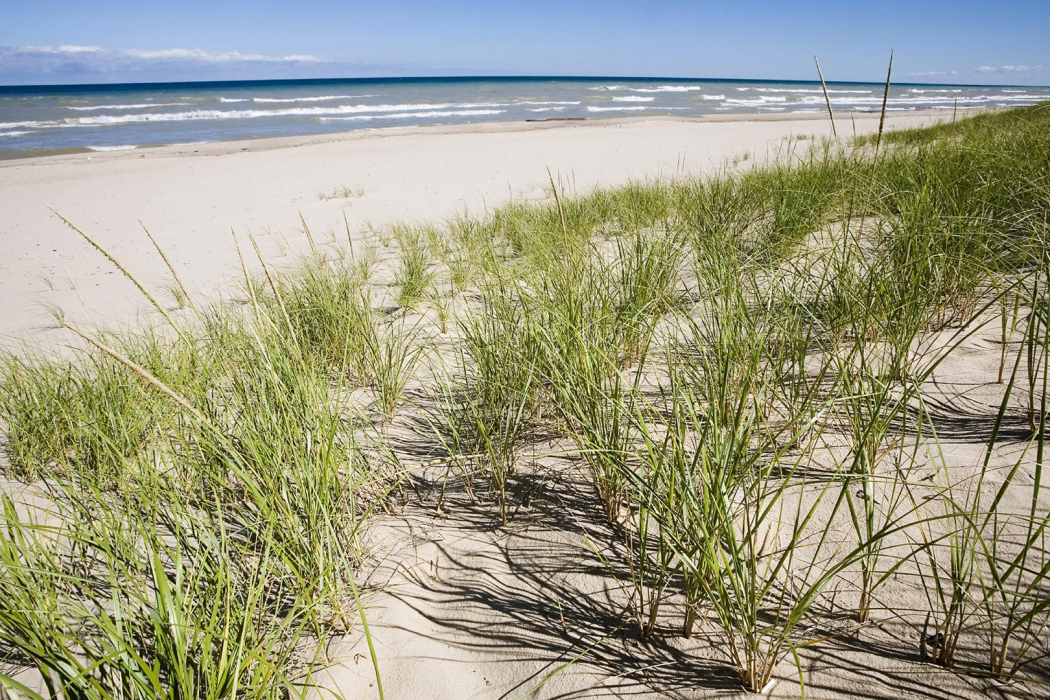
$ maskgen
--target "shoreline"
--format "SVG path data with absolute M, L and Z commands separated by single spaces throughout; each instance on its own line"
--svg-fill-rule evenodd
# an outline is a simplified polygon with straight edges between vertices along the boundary
M 36 161 L 66 158 L 80 160 L 86 156 L 92 158 L 134 158 L 149 154 L 157 155 L 184 154 L 189 147 L 203 155 L 220 155 L 246 150 L 269 150 L 343 141 L 359 138 L 383 138 L 409 133 L 449 134 L 502 133 L 572 127 L 588 128 L 648 122 L 710 123 L 789 122 L 828 122 L 827 111 L 818 110 L 814 112 L 778 112 L 707 115 L 692 117 L 665 115 L 555 118 L 527 120 L 497 120 L 449 124 L 366 128 L 318 134 L 197 142 L 99 150 L 82 147 L 26 156 L 0 154 L 0 169 Z M 923 119 L 941 120 L 952 110 L 944 108 L 887 112 L 887 121 Z M 836 119 L 879 120 L 880 111 L 850 111 L 836 112 Z M 992 107 L 972 107 L 958 110 L 958 117 L 970 116 L 999 109 Z
M 149 229 L 194 292 L 216 300 L 240 274 L 230 229 L 243 239 L 250 230 L 258 239 L 265 259 L 278 265 L 308 248 L 300 213 L 320 243 L 336 240 L 377 241 L 374 230 L 399 221 L 439 223 L 452 216 L 482 214 L 509 200 L 528 201 L 548 197 L 548 168 L 569 194 L 646 179 L 702 175 L 770 158 L 784 141 L 801 134 L 817 139 L 831 134 L 827 116 L 770 114 L 730 119 L 665 117 L 624 117 L 573 122 L 498 122 L 353 131 L 321 136 L 287 137 L 0 161 L 0 206 L 7 214 L 0 222 L 0 297 L 6 301 L 0 320 L 0 348 L 55 337 L 56 314 L 69 323 L 112 328 L 140 323 L 146 305 L 135 287 L 49 211 L 51 206 L 89 233 L 167 301 L 170 275 L 138 223 Z M 951 116 L 940 111 L 887 114 L 889 129 L 922 126 Z M 854 115 L 858 135 L 877 131 L 879 114 Z

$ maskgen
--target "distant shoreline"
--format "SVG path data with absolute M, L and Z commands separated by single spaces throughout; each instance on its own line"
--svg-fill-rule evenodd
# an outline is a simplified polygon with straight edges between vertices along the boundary
M 410 133 L 429 134 L 511 133 L 555 129 L 604 127 L 649 122 L 694 123 L 798 122 L 828 122 L 827 112 L 806 113 L 726 114 L 694 117 L 662 116 L 567 118 L 524 120 L 497 120 L 452 124 L 386 127 L 371 129 L 359 129 L 310 135 L 286 136 L 252 139 L 222 140 L 98 151 L 87 148 L 74 148 L 57 152 L 23 155 L 0 152 L 0 169 L 41 161 L 60 162 L 63 158 L 81 162 L 86 155 L 94 160 L 137 159 L 144 156 L 203 155 L 220 155 L 245 151 L 266 151 L 360 139 L 388 138 Z M 946 109 L 895 111 L 891 116 L 937 120 L 944 118 Z M 841 120 L 877 120 L 881 114 L 871 111 L 843 111 L 836 114 L 836 125 Z M 997 109 L 990 107 L 958 109 L 959 118 Z

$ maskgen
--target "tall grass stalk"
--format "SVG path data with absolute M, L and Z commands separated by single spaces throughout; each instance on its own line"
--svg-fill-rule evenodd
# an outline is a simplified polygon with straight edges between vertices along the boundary
M 303 231 L 307 238 L 311 253 L 316 255 L 317 249 L 313 237 L 301 211 L 298 212 Z
M 893 50 L 891 53 L 884 92 L 880 116 L 879 126 L 875 149 L 875 159 L 877 160 L 880 145 L 884 128 L 890 85 L 892 73 L 893 55 Z
M 170 271 L 179 291 L 179 295 L 177 299 L 181 310 L 187 304 L 196 311 L 196 307 L 185 285 L 178 274 L 177 271 L 159 244 L 146 227 L 144 223 L 140 220 L 140 225 Z
M 818 74 L 824 95 L 834 138 L 837 139 L 837 131 L 835 125 L 833 113 L 831 104 L 825 81 L 823 77 L 819 62 L 816 56 L 814 56 L 815 63 L 818 71 Z
M 85 232 L 55 210 L 50 210 L 70 228 L 77 233 L 104 256 L 126 277 L 130 280 L 168 322 L 174 328 L 178 331 L 178 326 L 163 305 L 142 282 L 115 257 Z

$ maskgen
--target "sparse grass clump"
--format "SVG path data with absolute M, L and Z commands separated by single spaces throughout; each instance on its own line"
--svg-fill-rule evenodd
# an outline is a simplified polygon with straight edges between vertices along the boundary
M 323 201 L 338 199 L 349 199 L 364 197 L 364 188 L 360 187 L 353 187 L 345 185 L 341 185 L 327 191 L 318 192 L 318 200 Z
M 399 266 L 395 274 L 394 283 L 398 289 L 396 299 L 398 305 L 408 311 L 414 310 L 425 297 L 434 280 L 433 261 L 426 237 L 419 231 L 408 229 L 401 229 L 397 232 L 401 247 L 401 252 Z

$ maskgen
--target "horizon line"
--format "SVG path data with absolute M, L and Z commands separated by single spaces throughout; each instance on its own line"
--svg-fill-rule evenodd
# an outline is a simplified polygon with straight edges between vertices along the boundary
M 401 82 L 421 82 L 463 81 L 478 82 L 498 80 L 523 81 L 585 81 L 608 80 L 643 82 L 665 81 L 751 83 L 760 82 L 781 83 L 820 84 L 819 79 L 739 78 L 705 78 L 664 76 L 570 75 L 450 75 L 446 76 L 397 76 L 375 77 L 309 78 L 271 78 L 129 82 L 110 82 L 0 85 L 0 93 L 39 92 L 78 89 L 182 87 L 230 87 L 253 83 L 278 84 L 311 83 L 315 84 Z M 1007 88 L 1045 88 L 1049 85 L 990 84 L 986 83 L 948 83 L 903 81 L 890 84 L 901 86 L 941 86 Z M 883 80 L 825 80 L 828 85 L 883 85 Z

